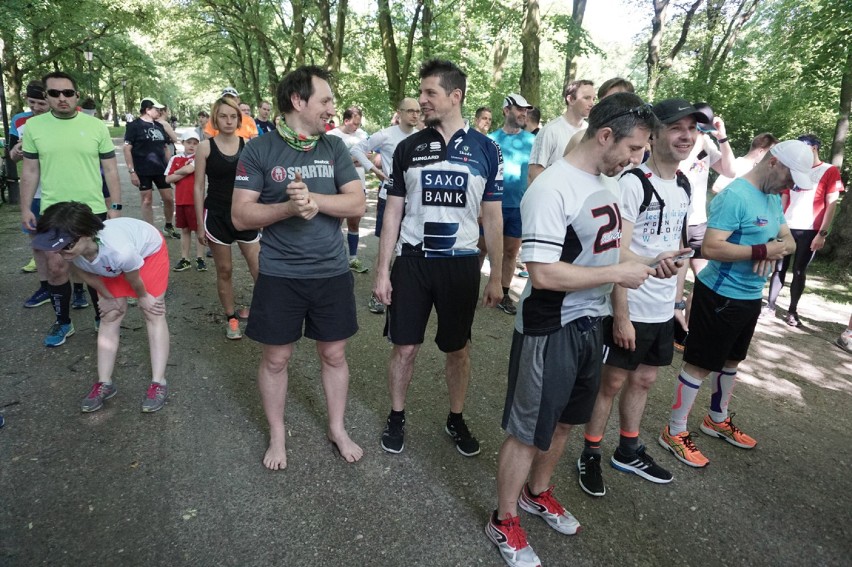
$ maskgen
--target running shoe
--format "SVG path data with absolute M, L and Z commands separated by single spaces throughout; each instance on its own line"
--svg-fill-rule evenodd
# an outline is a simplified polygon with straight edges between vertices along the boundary
M 168 237 L 175 239 L 180 239 L 180 233 L 174 227 L 170 225 L 166 225 L 163 229 L 163 234 Z
M 32 259 L 26 265 L 21 268 L 21 271 L 25 273 L 33 273 L 37 271 L 37 267 L 34 258 L 30 258 Z
M 504 562 L 510 567 L 541 567 L 541 561 L 528 543 L 525 530 L 520 525 L 519 517 L 509 515 L 502 521 L 497 519 L 496 509 L 485 526 L 485 534 L 497 547 Z
M 759 317 L 759 319 L 764 320 L 774 320 L 776 313 L 776 308 L 766 305 L 762 307 Z
M 73 292 L 71 307 L 76 310 L 83 309 L 89 307 L 89 303 L 87 299 L 84 289 L 75 289 Z
M 847 352 L 852 353 L 852 334 L 844 333 L 836 339 L 834 344 L 840 348 Z
M 34 308 L 51 302 L 51 297 L 50 292 L 46 289 L 40 288 L 29 298 L 24 302 L 24 307 L 29 308 Z
M 797 313 L 795 312 L 789 312 L 786 317 L 785 321 L 788 326 L 795 327 L 801 327 L 802 324 Z
M 706 415 L 700 427 L 702 432 L 712 437 L 720 438 L 737 447 L 745 449 L 751 449 L 755 447 L 757 441 L 740 430 L 731 422 L 732 418 L 735 414 L 732 413 L 726 420 L 721 423 L 717 423 L 711 419 L 710 415 Z
M 226 335 L 228 339 L 233 340 L 237 340 L 242 338 L 242 334 L 239 326 L 239 322 L 237 318 L 233 317 L 228 319 Z
M 517 502 L 520 507 L 529 513 L 542 517 L 550 527 L 560 533 L 567 535 L 573 535 L 581 531 L 581 525 L 573 515 L 569 513 L 553 495 L 553 485 L 537 496 L 533 496 L 530 492 L 526 483 Z
M 672 453 L 677 459 L 691 467 L 702 468 L 708 465 L 709 461 L 696 447 L 691 437 L 690 433 L 685 431 L 672 436 L 669 432 L 669 426 L 666 425 L 659 436 L 658 441 L 660 445 Z
M 375 295 L 371 294 L 370 298 L 368 302 L 368 308 L 370 312 L 377 314 L 383 314 L 385 311 L 385 305 L 378 300 Z
M 168 392 L 168 385 L 155 382 L 152 382 L 147 391 L 146 396 L 142 404 L 141 411 L 144 413 L 156 412 L 164 407 Z
M 117 393 L 117 389 L 112 383 L 96 382 L 92 387 L 88 395 L 82 400 L 81 407 L 81 411 L 85 413 L 93 412 L 102 408 L 104 401 L 111 398 Z
M 449 417 L 444 431 L 455 441 L 457 449 L 461 454 L 467 457 L 471 457 L 480 454 L 480 443 L 470 432 L 463 418 L 458 423 L 451 423 Z
M 606 488 L 602 477 L 601 464 L 601 455 L 586 454 L 582 454 L 577 462 L 577 466 L 579 474 L 578 480 L 580 486 L 583 491 L 592 496 L 601 497 L 606 494 Z
M 655 463 L 654 459 L 645 452 L 645 447 L 643 446 L 638 449 L 634 455 L 630 456 L 624 454 L 617 448 L 611 459 L 611 466 L 619 471 L 631 473 L 635 474 L 654 483 L 661 484 L 667 484 L 673 480 L 673 476 L 671 473 Z
M 518 277 L 525 278 L 529 278 L 529 273 L 525 268 L 518 273 Z
M 181 258 L 179 262 L 174 266 L 173 271 L 178 272 L 183 272 L 191 267 L 191 263 L 185 258 Z
M 370 269 L 357 257 L 349 261 L 349 269 L 357 273 L 366 273 Z
M 381 436 L 381 447 L 387 452 L 395 454 L 401 453 L 404 448 L 404 434 L 405 418 L 394 418 L 388 415 L 386 427 Z
M 207 267 L 205 261 L 201 257 L 197 257 L 196 260 L 196 270 L 199 272 L 203 272 L 207 271 Z
M 507 314 L 511 315 L 515 315 L 517 312 L 517 308 L 512 300 L 509 295 L 504 295 L 500 303 L 498 303 L 497 307 Z
M 47 347 L 57 347 L 65 343 L 67 337 L 69 337 L 75 333 L 75 329 L 73 323 L 61 324 L 57 322 L 53 324 L 44 340 L 44 345 Z

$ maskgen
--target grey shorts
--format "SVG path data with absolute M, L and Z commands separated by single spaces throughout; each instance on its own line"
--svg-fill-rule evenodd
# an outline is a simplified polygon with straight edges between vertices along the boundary
M 510 355 L 508 387 L 502 422 L 503 429 L 523 443 L 547 452 L 558 423 L 577 425 L 587 423 L 591 417 L 600 384 L 602 339 L 600 318 L 583 317 L 569 323 L 554 333 L 542 336 L 526 335 L 514 331 Z

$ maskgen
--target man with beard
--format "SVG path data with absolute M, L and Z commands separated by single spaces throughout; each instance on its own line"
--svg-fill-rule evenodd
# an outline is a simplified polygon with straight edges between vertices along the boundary
M 504 123 L 502 127 L 488 135 L 501 147 L 504 163 L 502 212 L 503 218 L 503 250 L 501 272 L 501 282 L 503 297 L 497 307 L 511 316 L 516 313 L 516 307 L 509 294 L 517 256 L 520 248 L 522 231 L 520 209 L 520 203 L 527 186 L 527 178 L 530 152 L 536 136 L 525 130 L 528 111 L 533 108 L 523 97 L 517 94 L 510 94 L 504 98 L 503 107 Z M 496 270 L 499 266 L 492 264 L 491 269 Z M 488 252 L 483 249 L 482 253 Z

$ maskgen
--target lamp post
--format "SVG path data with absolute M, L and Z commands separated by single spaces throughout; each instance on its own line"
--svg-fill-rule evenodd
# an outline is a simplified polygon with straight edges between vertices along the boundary
M 124 102 L 125 110 L 125 115 L 127 114 L 128 110 L 127 98 L 126 91 L 127 79 L 122 77 L 121 82 L 123 93 Z
M 84 57 L 88 63 L 89 73 L 89 95 L 92 96 L 94 95 L 93 86 L 93 82 L 92 78 L 93 74 L 92 68 L 93 52 L 88 48 L 84 53 Z

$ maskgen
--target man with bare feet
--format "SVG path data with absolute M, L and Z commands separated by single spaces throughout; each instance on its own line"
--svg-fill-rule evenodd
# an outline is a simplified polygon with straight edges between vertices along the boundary
M 326 122 L 336 113 L 328 72 L 318 67 L 305 65 L 287 74 L 277 88 L 277 103 L 284 116 L 275 132 L 258 138 L 245 147 L 237 167 L 231 217 L 237 230 L 263 229 L 260 257 L 260 273 L 255 285 L 246 336 L 263 344 L 258 380 L 264 410 L 270 427 L 270 444 L 262 462 L 270 470 L 286 469 L 284 413 L 288 380 L 288 366 L 296 342 L 303 334 L 316 342 L 328 412 L 328 437 L 347 462 L 357 462 L 364 451 L 351 440 L 343 425 L 350 376 L 345 355 L 346 341 L 358 331 L 354 298 L 354 283 L 340 229 L 341 219 L 365 214 L 365 195 L 346 146 L 339 138 L 324 135 Z

